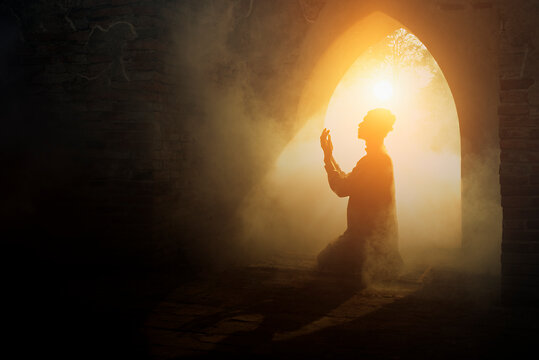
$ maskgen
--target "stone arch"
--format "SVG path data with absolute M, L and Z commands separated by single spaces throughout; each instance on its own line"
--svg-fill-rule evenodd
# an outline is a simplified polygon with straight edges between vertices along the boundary
M 469 255 L 476 255 L 473 261 L 489 271 L 498 272 L 501 237 L 501 211 L 499 189 L 499 149 L 497 115 L 498 97 L 498 79 L 495 53 L 498 34 L 496 30 L 497 20 L 495 11 L 480 15 L 472 8 L 445 8 L 441 6 L 429 6 L 419 1 L 387 1 L 375 6 L 353 2 L 338 2 L 326 4 L 305 38 L 298 65 L 304 86 L 297 106 L 297 125 L 303 124 L 309 117 L 324 113 L 333 91 L 347 69 L 363 51 L 397 28 L 405 27 L 417 36 L 427 47 L 442 69 L 451 89 L 457 110 L 461 139 L 462 211 L 463 246 Z M 484 22 L 483 26 L 477 26 L 478 21 Z

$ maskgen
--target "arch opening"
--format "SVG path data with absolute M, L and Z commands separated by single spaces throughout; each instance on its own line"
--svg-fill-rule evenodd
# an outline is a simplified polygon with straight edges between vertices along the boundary
M 406 27 L 391 17 L 381 12 L 375 12 L 365 16 L 340 33 L 326 35 L 321 31 L 313 31 L 312 39 L 305 41 L 310 45 L 302 50 L 306 70 L 309 74 L 299 102 L 296 123 L 304 125 L 297 129 L 295 137 L 288 144 L 266 178 L 251 194 L 245 202 L 244 211 L 246 238 L 263 249 L 292 249 L 304 252 L 310 250 L 314 253 L 345 230 L 345 216 L 330 216 L 340 211 L 344 215 L 345 200 L 338 203 L 329 198 L 335 196 L 329 190 L 322 162 L 322 154 L 319 147 L 318 138 L 331 110 L 332 97 L 346 73 L 368 49 L 383 40 L 386 36 Z M 452 148 L 457 150 L 443 161 L 432 160 L 439 172 L 451 175 L 454 182 L 444 190 L 454 195 L 445 208 L 451 208 L 451 220 L 446 219 L 442 228 L 451 223 L 452 233 L 432 242 L 434 236 L 424 227 L 416 233 L 416 238 L 435 246 L 457 248 L 461 245 L 461 203 L 460 185 L 468 180 L 460 172 L 460 148 L 465 149 L 462 154 L 463 168 L 471 169 L 470 163 L 469 140 L 471 122 L 466 121 L 462 129 L 461 111 L 470 119 L 469 109 L 463 103 L 464 91 L 454 101 L 445 78 L 445 92 L 450 94 L 453 115 L 452 132 L 459 134 L 452 140 Z M 450 65 L 452 80 L 451 87 L 462 80 L 455 77 L 455 68 L 445 56 L 443 64 Z M 318 49 L 316 36 L 327 36 L 321 43 L 329 44 Z M 399 210 L 399 217 L 413 217 L 414 212 Z M 418 215 L 417 223 L 425 224 L 427 220 Z M 364 114 L 354 118 L 354 127 L 360 121 Z M 434 200 L 437 210 L 445 206 Z M 323 24 L 320 28 L 327 31 L 331 26 Z M 407 195 L 398 189 L 397 196 Z M 400 227 L 406 227 L 405 223 L 400 218 Z M 407 188 L 402 181 L 398 188 Z M 361 156 L 356 151 L 355 162 Z M 388 137 L 387 146 L 391 148 L 391 141 Z M 472 162 L 481 163 L 476 156 Z M 473 198 L 468 194 L 467 203 Z M 440 53 L 440 45 L 434 46 Z M 443 217 L 446 211 L 438 211 Z M 291 158 L 302 159 L 290 162 Z M 469 178 L 472 171 L 466 170 Z M 437 180 L 444 181 L 443 175 Z M 489 255 L 489 259 L 496 258 Z
M 323 125 L 333 133 L 335 157 L 345 172 L 350 172 L 359 159 L 366 154 L 364 142 L 357 139 L 357 125 L 370 109 L 381 107 L 386 108 L 396 115 L 394 130 L 387 137 L 385 143 L 394 165 L 397 210 L 401 251 L 411 254 L 420 249 L 458 249 L 461 245 L 461 190 L 460 137 L 457 111 L 451 91 L 442 71 L 433 56 L 415 35 L 403 28 L 399 28 L 365 51 L 352 65 L 338 84 L 328 104 Z M 284 151 L 282 157 L 290 157 Z

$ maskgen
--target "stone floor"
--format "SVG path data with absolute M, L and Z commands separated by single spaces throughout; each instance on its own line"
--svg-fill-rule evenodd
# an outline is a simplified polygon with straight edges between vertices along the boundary
M 230 354 L 237 358 L 365 358 L 369 359 L 414 358 L 505 358 L 509 359 L 530 358 L 526 351 L 536 351 L 539 340 L 539 308 L 504 307 L 499 304 L 499 277 L 475 274 L 428 251 L 407 262 L 408 266 L 403 276 L 394 282 L 374 283 L 364 288 L 358 279 L 321 273 L 314 270 L 314 256 L 305 254 L 281 254 L 247 266 L 240 266 L 203 273 L 182 267 L 151 269 L 120 266 L 113 268 L 96 265 L 91 267 L 57 266 L 31 259 L 4 255 L 3 312 L 2 322 L 5 332 L 0 353 L 3 357 L 71 359 L 154 359 L 221 358 Z
M 155 359 L 204 358 L 221 358 L 225 356 L 267 358 L 371 358 L 376 359 L 399 358 L 487 358 L 503 356 L 519 357 L 539 343 L 539 313 L 537 309 L 501 307 L 499 300 L 499 279 L 494 276 L 471 274 L 449 266 L 418 265 L 407 268 L 403 276 L 392 282 L 378 283 L 362 286 L 358 278 L 347 278 L 316 272 L 312 258 L 301 259 L 294 256 L 280 256 L 251 265 L 199 276 L 172 291 L 161 301 L 155 304 L 142 323 L 141 333 L 145 341 L 149 357 Z

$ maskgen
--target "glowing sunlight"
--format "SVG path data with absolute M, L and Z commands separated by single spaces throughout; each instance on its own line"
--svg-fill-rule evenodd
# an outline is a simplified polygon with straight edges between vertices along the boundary
M 373 88 L 373 92 L 377 99 L 382 100 L 388 100 L 392 97 L 393 93 L 393 87 L 391 83 L 391 82 L 385 80 L 381 80 L 377 82 L 376 82 Z
M 389 108 L 396 116 L 396 123 L 386 140 L 386 146 L 394 164 L 397 208 L 401 246 L 416 244 L 426 244 L 443 247 L 460 247 L 460 141 L 457 115 L 451 92 L 440 68 L 426 48 L 415 36 L 403 29 L 399 29 L 365 53 L 355 62 L 344 76 L 334 92 L 326 112 L 325 125 L 331 132 L 334 145 L 335 158 L 344 171 L 350 171 L 364 154 L 364 142 L 357 139 L 357 125 L 370 109 L 380 107 Z M 433 227 L 425 226 L 425 220 L 431 223 Z
M 394 166 L 396 200 L 400 248 L 422 247 L 455 248 L 461 245 L 461 202 L 460 137 L 457 113 L 452 95 L 444 75 L 429 51 L 414 35 L 403 29 L 399 29 L 364 52 L 347 71 L 333 92 L 325 113 L 312 117 L 288 144 L 280 155 L 273 170 L 260 186 L 259 193 L 264 195 L 264 201 L 252 200 L 253 207 L 246 206 L 246 211 L 250 221 L 249 236 L 256 238 L 263 236 L 266 227 L 280 230 L 278 238 L 272 237 L 271 242 L 297 243 L 299 248 L 315 247 L 320 248 L 341 234 L 346 228 L 346 199 L 337 197 L 329 188 L 323 164 L 319 138 L 323 127 L 329 129 L 334 147 L 333 155 L 343 171 L 350 172 L 365 153 L 365 143 L 357 138 L 357 127 L 369 110 L 382 107 L 390 110 L 396 117 L 394 128 L 384 141 Z

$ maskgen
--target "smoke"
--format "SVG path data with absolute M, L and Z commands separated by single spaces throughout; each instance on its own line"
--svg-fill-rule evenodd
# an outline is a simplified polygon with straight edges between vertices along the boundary
M 376 54 L 371 50 L 362 55 L 346 73 L 333 94 L 325 114 L 314 115 L 287 145 L 267 175 L 249 195 L 243 204 L 244 237 L 266 251 L 299 253 L 312 257 L 346 230 L 346 214 L 347 198 L 339 198 L 329 190 L 318 138 L 323 127 L 330 128 L 334 144 L 334 155 L 343 170 L 349 172 L 364 154 L 364 143 L 356 138 L 357 125 L 369 110 L 378 107 L 387 107 L 396 114 L 397 120 L 394 130 L 385 141 L 394 166 L 400 250 L 407 266 L 451 265 L 482 272 L 497 272 L 501 220 L 499 198 L 493 189 L 484 190 L 498 166 L 493 155 L 489 160 L 477 159 L 472 165 L 473 173 L 463 180 L 461 174 L 460 136 L 456 108 L 448 85 L 440 69 L 430 54 L 431 69 L 410 66 L 401 70 L 395 82 L 395 99 L 382 101 L 373 97 L 372 88 L 376 80 L 392 77 L 372 65 Z M 474 237 L 462 239 L 461 184 L 466 188 L 465 230 Z M 464 258 L 461 249 L 467 249 L 472 242 L 474 249 Z M 482 232 L 467 228 L 472 223 L 476 229 L 490 229 Z
M 242 216 L 244 224 L 244 237 L 257 246 L 259 253 L 288 251 L 306 254 L 313 254 L 320 249 L 330 240 L 337 237 L 346 227 L 346 199 L 338 198 L 329 190 L 318 139 L 319 122 L 315 117 L 305 125 L 285 148 L 264 179 L 252 190 L 243 203 Z
M 182 178 L 190 195 L 180 206 L 179 214 L 196 214 L 194 223 L 181 223 L 182 230 L 197 245 L 187 244 L 194 256 L 216 259 L 226 257 L 249 259 L 290 252 L 314 259 L 317 253 L 346 230 L 346 198 L 338 198 L 328 187 L 318 136 L 324 127 L 331 128 L 335 149 L 335 157 L 343 169 L 349 171 L 364 154 L 363 143 L 356 138 L 356 126 L 369 109 L 388 106 L 398 116 L 395 128 L 385 142 L 394 163 L 400 250 L 408 264 L 443 262 L 459 256 L 462 244 L 461 213 L 461 180 L 471 184 L 467 198 L 478 204 L 491 204 L 489 212 L 469 207 L 468 223 L 491 223 L 492 234 L 483 234 L 480 243 L 492 244 L 499 237 L 499 199 L 481 190 L 482 176 L 490 179 L 498 164 L 477 160 L 486 170 L 473 179 L 461 179 L 460 168 L 461 159 L 458 120 L 450 90 L 440 70 L 433 74 L 409 69 L 398 74 L 403 84 L 415 83 L 416 89 L 395 89 L 396 96 L 407 101 L 385 105 L 370 98 L 373 79 L 370 75 L 372 60 L 367 61 L 368 52 L 354 64 L 335 92 L 326 112 L 313 115 L 290 139 L 292 123 L 299 121 L 290 115 L 297 103 L 299 87 L 286 82 L 293 69 L 295 53 L 290 54 L 290 49 L 296 48 L 305 29 L 286 29 L 289 13 L 264 12 L 263 5 L 241 1 L 229 2 L 206 1 L 202 2 L 181 2 L 174 11 L 178 33 L 174 66 L 178 72 L 180 93 L 177 100 L 181 109 L 188 109 L 181 117 L 180 131 L 183 135 Z M 492 252 L 477 267 L 482 269 L 499 260 Z M 266 33 L 274 34 L 269 57 Z
M 289 13 L 264 12 L 263 4 L 252 5 L 249 1 L 190 1 L 177 3 L 172 12 L 175 37 L 170 59 L 178 92 L 174 101 L 181 110 L 175 123 L 181 136 L 182 146 L 179 162 L 180 201 L 175 217 L 180 223 L 183 251 L 191 258 L 212 263 L 229 260 L 242 261 L 255 246 L 261 248 L 260 242 L 254 242 L 243 236 L 242 206 L 248 193 L 253 193 L 286 142 L 288 117 L 285 110 L 292 107 L 285 101 L 290 95 L 284 90 L 276 94 L 271 91 L 282 87 L 287 75 L 283 68 L 282 61 L 295 38 L 288 33 L 282 24 L 288 22 Z M 272 56 L 268 56 L 266 35 L 272 31 L 276 43 L 272 45 Z M 265 207 L 264 202 L 259 202 L 258 207 Z M 164 125 L 163 132 L 169 131 Z M 280 33 L 274 29 L 283 29 Z
M 466 255 L 462 260 L 462 266 L 469 271 L 478 272 L 485 272 L 496 275 L 500 274 L 501 266 L 500 259 L 501 251 L 502 215 L 500 190 L 498 180 L 499 158 L 499 149 L 487 148 L 482 156 L 469 156 L 462 159 L 469 164 L 466 165 L 474 171 L 462 180 L 463 190 L 463 198 L 467 199 L 463 207 L 463 248 Z

